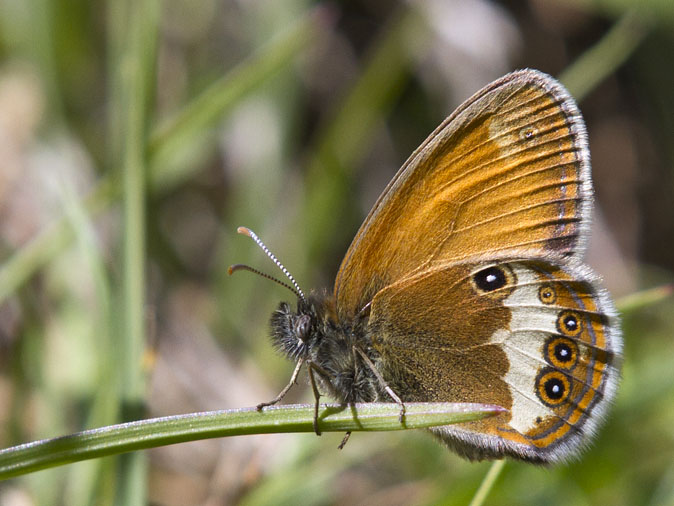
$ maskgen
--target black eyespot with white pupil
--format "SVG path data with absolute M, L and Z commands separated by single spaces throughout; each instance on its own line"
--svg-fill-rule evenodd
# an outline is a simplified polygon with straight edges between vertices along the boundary
M 550 399 L 557 400 L 561 399 L 564 395 L 565 391 L 564 385 L 562 381 L 556 378 L 551 378 L 545 381 L 544 386 L 547 395 Z
M 564 343 L 558 343 L 554 349 L 554 354 L 558 361 L 563 362 L 569 362 L 572 358 L 572 353 L 570 348 Z
M 576 330 L 578 325 L 578 323 L 575 317 L 571 315 L 567 316 L 566 316 L 563 322 L 565 327 L 571 331 L 572 332 Z
M 555 368 L 569 371 L 575 367 L 579 360 L 578 349 L 578 344 L 572 339 L 554 334 L 547 339 L 543 348 L 546 362 Z
M 560 333 L 567 336 L 576 336 L 582 332 L 582 322 L 578 313 L 568 310 L 560 313 L 557 318 L 557 328 Z
M 503 268 L 496 266 L 492 266 L 476 273 L 473 276 L 473 280 L 476 287 L 481 291 L 486 293 L 494 291 L 504 287 L 507 283 L 508 279 L 507 275 Z
M 541 286 L 538 292 L 539 299 L 543 304 L 550 305 L 556 303 L 557 295 L 555 289 L 551 285 L 548 284 Z
M 537 377 L 535 386 L 537 395 L 544 404 L 550 407 L 557 407 L 566 401 L 571 392 L 571 379 L 565 374 L 552 368 L 546 367 L 540 371 Z

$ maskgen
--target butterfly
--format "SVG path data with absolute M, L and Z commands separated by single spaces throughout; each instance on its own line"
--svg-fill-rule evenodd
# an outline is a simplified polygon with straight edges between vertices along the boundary
M 254 239 L 287 275 L 297 296 L 296 308 L 283 301 L 270 319 L 273 344 L 297 365 L 290 382 L 277 398 L 258 407 L 279 402 L 295 381 L 302 367 L 306 367 L 317 402 L 322 391 L 343 403 L 379 401 L 412 402 L 473 402 L 499 405 L 507 410 L 491 418 L 430 429 L 442 442 L 462 456 L 475 460 L 509 457 L 536 463 L 552 463 L 574 458 L 590 441 L 618 389 L 622 342 L 619 321 L 612 300 L 589 267 L 582 262 L 590 228 L 593 193 L 586 128 L 575 101 L 559 82 L 542 72 L 528 69 L 512 72 L 483 88 L 459 107 L 415 150 L 379 197 L 350 245 L 337 274 L 333 292 L 303 293 L 294 279 L 250 229 L 238 229 Z M 229 272 L 254 268 L 236 264 Z

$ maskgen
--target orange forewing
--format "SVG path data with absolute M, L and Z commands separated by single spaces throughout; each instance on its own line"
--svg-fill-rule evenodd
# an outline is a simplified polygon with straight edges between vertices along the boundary
M 340 320 L 347 320 L 363 308 L 380 289 L 404 277 L 426 269 L 434 262 L 457 261 L 482 254 L 501 255 L 516 251 L 534 256 L 552 252 L 575 255 L 580 249 L 592 192 L 583 123 L 574 104 L 557 84 L 535 72 L 523 71 L 494 83 L 470 99 L 444 122 L 411 156 L 388 186 L 371 211 L 348 250 L 336 278 L 335 293 Z

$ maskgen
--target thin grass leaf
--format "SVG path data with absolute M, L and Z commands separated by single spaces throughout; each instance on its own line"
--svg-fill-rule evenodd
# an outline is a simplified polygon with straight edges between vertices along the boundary
M 127 419 L 137 419 L 141 414 L 146 389 L 142 358 L 145 348 L 145 289 L 146 235 L 145 226 L 147 157 L 146 152 L 146 136 L 149 129 L 151 103 L 154 96 L 156 79 L 155 72 L 161 5 L 159 0 L 144 0 L 137 2 L 130 0 L 127 22 L 130 27 L 124 38 L 128 43 L 120 55 L 116 71 L 121 74 L 119 97 L 123 113 L 120 124 L 122 130 L 116 137 L 122 139 L 120 158 L 123 184 L 123 277 L 122 292 L 123 326 L 119 336 L 121 351 L 118 365 L 121 375 L 121 401 L 123 408 L 123 416 Z M 144 454 L 133 454 L 121 459 L 119 469 L 119 487 L 115 499 L 118 504 L 141 506 L 147 502 L 147 460 Z
M 322 248 L 329 247 L 329 240 L 336 226 L 335 219 L 340 216 L 339 210 L 348 188 L 346 181 L 363 155 L 379 123 L 404 88 L 413 58 L 410 41 L 423 36 L 423 30 L 419 29 L 418 15 L 414 9 L 401 8 L 391 19 L 372 49 L 364 69 L 346 97 L 335 109 L 335 114 L 318 135 L 309 163 L 306 187 L 312 190 L 305 200 L 306 235 L 312 243 L 305 249 L 318 257 L 322 256 Z
M 498 460 L 493 462 L 489 470 L 485 476 L 469 505 L 470 506 L 482 506 L 497 480 L 506 464 L 506 460 Z
M 674 293 L 674 285 L 663 285 L 661 286 L 639 291 L 620 298 L 616 303 L 619 310 L 624 313 L 638 310 L 655 304 L 671 297 Z
M 177 150 L 184 150 L 186 143 L 194 143 L 196 139 L 216 127 L 226 113 L 245 96 L 288 65 L 290 61 L 311 44 L 328 24 L 328 18 L 324 9 L 314 9 L 297 21 L 294 25 L 262 51 L 255 54 L 237 66 L 220 79 L 214 82 L 198 96 L 168 120 L 162 123 L 151 135 L 148 148 L 153 170 L 153 178 L 161 178 L 164 164 L 158 163 Z
M 166 445 L 211 438 L 255 434 L 313 432 L 314 404 L 272 406 L 261 411 L 251 408 L 196 413 L 143 420 L 85 431 L 65 436 L 25 444 L 0 451 L 0 480 L 6 479 L 48 468 L 93 458 L 108 456 Z M 400 406 L 390 403 L 366 403 L 351 406 L 333 405 L 322 405 L 319 414 L 319 427 L 322 432 L 383 431 L 424 428 L 476 420 L 501 413 L 504 409 L 494 405 L 438 403 L 407 403 L 403 424 L 399 422 Z
M 150 135 L 149 149 L 151 173 L 149 191 L 156 191 L 160 188 L 166 189 L 169 183 L 175 184 L 187 175 L 183 174 L 180 178 L 165 172 L 166 168 L 157 163 L 159 153 L 169 152 L 190 132 L 190 138 L 198 137 L 201 132 L 212 128 L 218 122 L 223 120 L 231 110 L 233 105 L 265 83 L 315 42 L 322 26 L 314 24 L 320 16 L 310 14 L 300 20 L 293 29 L 277 40 L 263 48 L 249 59 L 239 65 L 185 106 L 174 118 Z M 59 254 L 72 242 L 73 235 L 69 225 L 65 219 L 59 218 L 13 255 L 0 266 L 0 303 L 4 301 L 32 277 L 35 273 Z M 121 185 L 115 172 L 102 179 L 84 200 L 83 206 L 92 216 L 96 216 L 118 199 L 121 194 Z M 117 134 L 111 134 L 113 145 Z M 214 108 L 209 112 L 204 109 L 208 107 Z M 111 122 L 116 126 L 119 120 Z
M 606 78 L 617 70 L 633 53 L 649 32 L 649 25 L 638 9 L 631 9 L 625 13 L 606 35 L 593 47 L 588 50 L 562 73 L 559 78 L 576 100 L 581 101 Z

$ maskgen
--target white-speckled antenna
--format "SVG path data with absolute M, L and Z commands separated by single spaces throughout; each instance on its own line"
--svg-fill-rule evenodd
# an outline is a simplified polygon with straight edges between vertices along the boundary
M 266 254 L 285 275 L 290 281 L 294 287 L 294 290 L 287 285 L 272 277 L 261 273 L 251 268 L 245 267 L 248 271 L 256 272 L 261 275 L 291 289 L 298 297 L 304 301 L 306 300 L 304 294 L 295 279 L 283 265 L 258 237 L 253 231 L 245 227 L 238 227 L 236 231 L 240 234 L 245 235 L 253 239 L 256 243 Z M 232 273 L 240 268 L 244 268 L 244 266 L 238 265 L 229 268 Z

